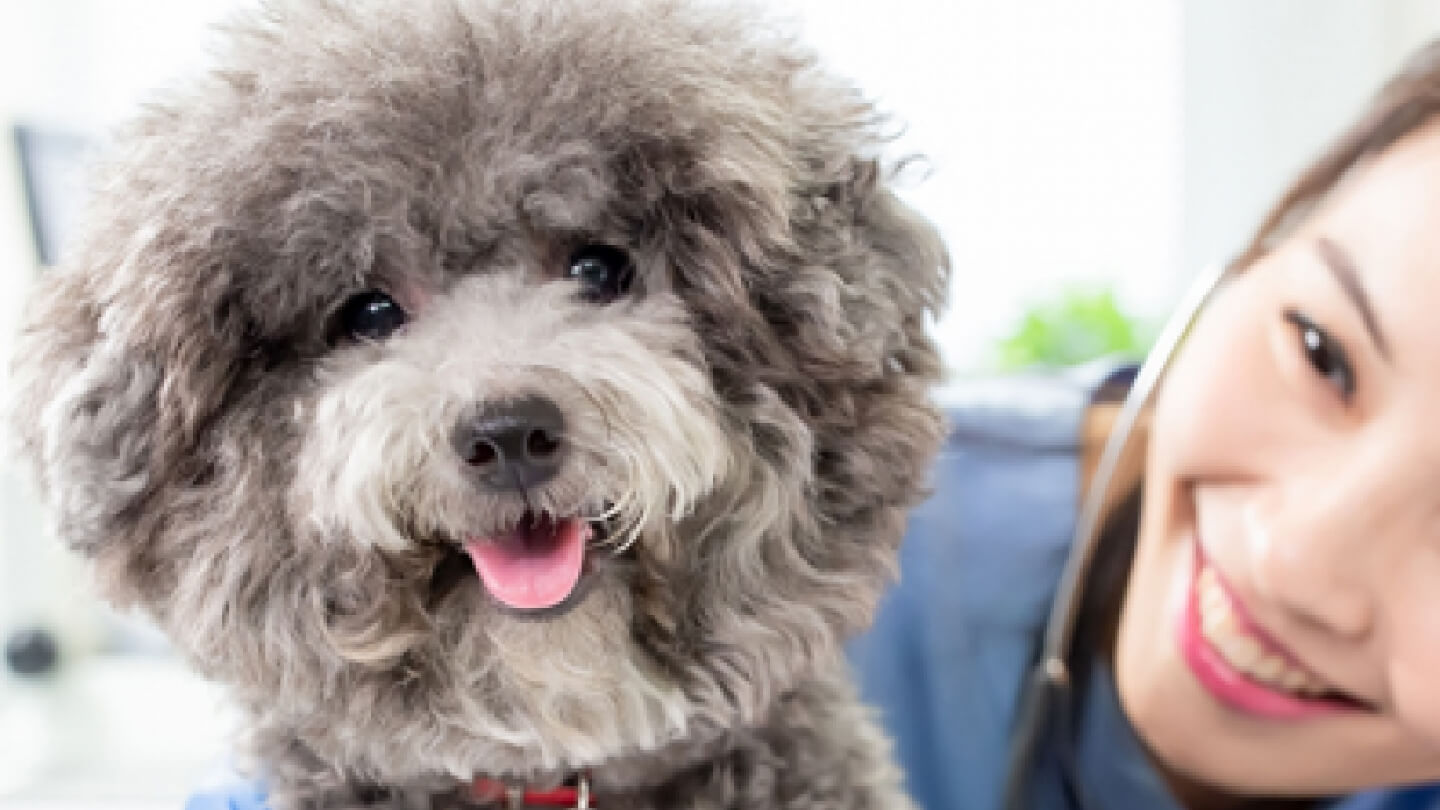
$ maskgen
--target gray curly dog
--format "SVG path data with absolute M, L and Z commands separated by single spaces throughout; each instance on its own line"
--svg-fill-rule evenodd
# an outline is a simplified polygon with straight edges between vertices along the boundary
M 91 562 L 107 598 L 150 614 L 199 672 L 226 685 L 248 719 L 244 749 L 274 808 L 439 808 L 533 802 L 566 786 L 598 808 L 910 808 L 886 741 L 846 678 L 841 641 L 864 626 L 893 571 L 906 510 L 920 499 L 944 426 L 928 395 L 941 366 L 925 327 L 944 299 L 949 259 L 934 229 L 896 198 L 878 156 L 886 136 L 875 108 L 753 8 L 676 0 L 283 0 L 229 27 L 214 70 L 148 108 L 118 135 L 96 183 L 87 229 L 32 305 L 14 369 L 20 442 L 61 538 Z

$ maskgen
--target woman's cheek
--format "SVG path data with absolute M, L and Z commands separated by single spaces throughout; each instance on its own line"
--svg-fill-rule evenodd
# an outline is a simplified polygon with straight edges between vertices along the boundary
M 1386 659 L 1386 669 L 1395 713 L 1402 723 L 1427 740 L 1440 757 L 1440 683 L 1440 548 L 1433 543 L 1418 552 L 1396 560 L 1394 571 L 1379 572 L 1388 583 L 1382 627 L 1378 642 Z
M 1202 315 L 1163 386 L 1157 414 L 1156 436 L 1173 446 L 1184 469 L 1176 471 L 1185 476 L 1216 463 L 1216 473 L 1245 466 L 1245 459 L 1262 449 L 1274 434 L 1276 406 L 1283 402 L 1284 387 L 1275 366 L 1276 349 L 1272 326 L 1261 314 L 1243 276 Z

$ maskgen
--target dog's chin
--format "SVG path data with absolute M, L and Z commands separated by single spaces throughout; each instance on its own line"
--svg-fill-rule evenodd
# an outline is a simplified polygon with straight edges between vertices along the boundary
M 597 557 L 614 553 L 607 545 L 612 526 L 604 517 L 569 516 L 561 517 L 537 516 L 527 512 L 517 524 L 484 536 L 471 536 L 461 541 L 446 542 L 431 575 L 428 602 L 433 611 L 462 588 L 481 588 L 493 608 L 499 613 L 519 619 L 544 620 L 562 616 L 584 601 L 595 585 Z

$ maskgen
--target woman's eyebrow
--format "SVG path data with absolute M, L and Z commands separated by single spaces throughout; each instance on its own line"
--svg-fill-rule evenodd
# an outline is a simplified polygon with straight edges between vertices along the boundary
M 1362 284 L 1353 258 L 1337 243 L 1325 237 L 1316 239 L 1316 249 L 1325 266 L 1330 269 L 1342 289 L 1357 309 L 1364 325 L 1377 350 L 1386 361 L 1390 360 L 1389 344 L 1376 316 L 1370 299 Z

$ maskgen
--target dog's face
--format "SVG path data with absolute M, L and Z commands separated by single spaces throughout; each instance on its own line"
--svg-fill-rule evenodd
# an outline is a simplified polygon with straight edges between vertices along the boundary
M 926 392 L 939 364 L 923 323 L 943 297 L 945 256 L 935 234 L 882 186 L 872 109 L 786 41 L 709 4 L 439 0 L 393 6 L 295 1 L 235 35 L 222 67 L 194 90 L 150 111 L 121 138 L 71 268 L 51 279 L 35 305 L 17 364 L 20 434 L 65 541 L 92 558 L 111 597 L 147 608 L 201 670 L 232 685 L 261 725 L 287 727 L 323 761 L 382 780 L 586 768 L 759 719 L 781 692 L 836 654 L 840 638 L 866 623 L 942 431 Z

